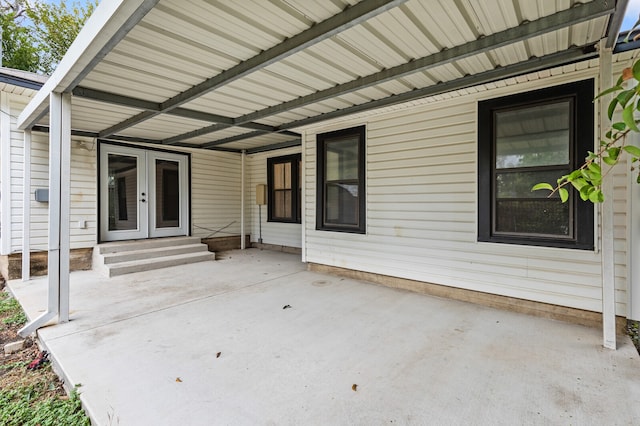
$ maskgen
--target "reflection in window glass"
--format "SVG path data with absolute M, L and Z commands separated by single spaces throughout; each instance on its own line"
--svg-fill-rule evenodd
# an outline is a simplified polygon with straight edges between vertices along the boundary
M 496 161 L 495 165 L 497 169 L 505 168 L 528 167 L 565 164 L 569 164 L 570 130 L 570 100 L 509 111 L 495 113 L 496 135 Z

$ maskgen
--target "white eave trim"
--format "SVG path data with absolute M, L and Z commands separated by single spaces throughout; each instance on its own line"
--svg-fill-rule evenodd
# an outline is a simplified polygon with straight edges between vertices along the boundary
M 93 68 L 97 62 L 95 59 L 102 59 L 129 31 L 131 26 L 136 24 L 159 0 L 112 0 L 101 2 L 89 18 L 52 75 L 18 117 L 17 125 L 19 129 L 24 130 L 31 127 L 43 116 L 47 113 L 49 105 L 49 96 L 51 92 L 63 93 L 70 92 L 77 83 L 76 79 Z

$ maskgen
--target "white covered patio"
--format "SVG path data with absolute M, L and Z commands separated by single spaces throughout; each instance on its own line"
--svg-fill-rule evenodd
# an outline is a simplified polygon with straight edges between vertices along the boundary
M 304 145 L 301 129 L 312 124 L 392 109 L 398 105 L 434 96 L 456 93 L 507 79 L 580 62 L 599 61 L 603 85 L 611 80 L 612 55 L 615 51 L 621 21 L 627 2 L 592 1 L 578 4 L 551 2 L 485 2 L 476 4 L 398 0 L 343 1 L 314 3 L 297 1 L 244 3 L 181 2 L 170 0 L 116 1 L 102 3 L 52 76 L 21 113 L 16 124 L 24 133 L 24 150 L 28 153 L 32 132 L 49 132 L 49 288 L 48 309 L 21 331 L 24 336 L 56 317 L 63 323 L 74 316 L 69 313 L 70 181 L 75 166 L 71 163 L 71 136 L 157 147 L 222 152 L 241 164 L 238 169 L 244 171 L 246 154 Z M 602 213 L 602 283 L 603 345 L 615 350 L 615 269 L 612 209 L 606 205 Z M 29 253 L 30 214 L 27 199 L 23 211 L 22 253 Z M 244 245 L 246 186 L 241 172 L 240 234 Z M 29 256 L 23 256 L 23 277 L 29 274 Z M 27 176 L 22 187 L 27 198 L 31 192 Z M 302 261 L 306 257 L 302 232 Z M 97 221 L 105 221 L 104 215 L 95 214 Z
M 226 252 L 216 261 L 108 278 L 91 271 L 71 272 L 70 322 L 39 329 L 39 337 L 70 388 L 77 384 L 83 403 L 95 424 L 133 425 L 288 424 L 634 424 L 640 416 L 640 359 L 628 336 L 618 336 L 618 351 L 602 349 L 600 330 L 374 285 L 349 279 L 307 271 L 299 256 L 255 249 Z M 44 312 L 47 288 L 46 277 L 23 282 L 16 280 L 8 283 L 31 319 Z

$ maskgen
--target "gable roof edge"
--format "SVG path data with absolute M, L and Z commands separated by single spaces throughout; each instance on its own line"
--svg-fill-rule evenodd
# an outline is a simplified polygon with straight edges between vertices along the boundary
M 87 21 L 54 72 L 28 105 L 18 118 L 17 125 L 19 129 L 23 130 L 32 126 L 43 116 L 48 112 L 48 101 L 50 93 L 54 92 L 61 93 L 71 91 L 78 84 L 79 78 L 89 72 L 129 31 L 156 4 L 159 0 L 114 0 L 106 2 L 101 2 Z

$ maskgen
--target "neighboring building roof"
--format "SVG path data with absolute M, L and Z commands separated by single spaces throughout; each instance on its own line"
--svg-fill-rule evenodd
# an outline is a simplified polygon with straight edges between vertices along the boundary
M 47 80 L 48 76 L 10 68 L 0 67 L 0 90 L 5 90 L 5 85 L 9 84 L 15 86 L 35 90 L 39 90 Z
M 333 118 L 398 104 L 596 57 L 595 45 L 604 37 L 610 47 L 615 43 L 626 1 L 608 2 L 598 0 L 576 4 L 551 0 L 486 0 L 475 2 L 440 0 L 341 0 L 312 2 L 299 0 L 275 3 L 266 1 L 213 3 L 205 0 L 117 0 L 101 2 L 48 82 L 20 116 L 19 126 L 46 125 L 49 92 L 73 92 L 72 128 L 110 139 L 239 151 L 297 143 L 299 136 L 291 130 Z

